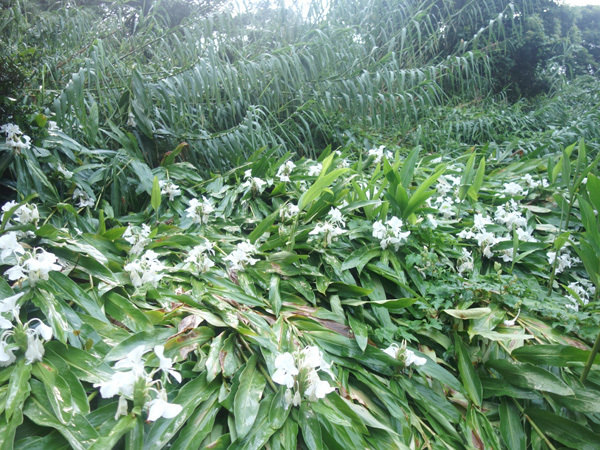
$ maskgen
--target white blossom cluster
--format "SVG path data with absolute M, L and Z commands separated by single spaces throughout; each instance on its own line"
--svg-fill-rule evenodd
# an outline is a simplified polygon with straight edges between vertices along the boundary
M 544 178 L 540 181 L 535 179 L 531 176 L 532 175 L 528 173 L 523 176 L 524 181 L 530 189 L 535 189 L 541 186 L 543 188 L 548 188 L 549 186 L 548 180 Z
M 214 212 L 214 208 L 211 202 L 203 196 L 201 202 L 197 199 L 191 199 L 189 203 L 189 207 L 186 209 L 187 217 L 192 219 L 193 223 L 204 224 L 208 223 L 210 214 Z
M 31 252 L 27 252 L 18 258 L 17 264 L 7 270 L 4 274 L 12 281 L 21 281 L 28 279 L 31 286 L 39 280 L 48 280 L 50 271 L 59 271 L 63 268 L 58 264 L 58 259 L 55 255 L 40 248 L 34 248 Z M 19 252 L 17 247 L 14 251 Z
M 0 127 L 0 132 L 6 134 L 6 145 L 11 148 L 16 149 L 29 149 L 31 145 L 31 140 L 29 136 L 23 134 L 18 125 L 9 123 Z
M 158 260 L 158 256 L 153 250 L 147 250 L 141 257 L 125 265 L 123 270 L 129 272 L 132 284 L 136 288 L 147 284 L 156 287 L 164 275 L 162 272 L 166 268 L 162 262 Z
M 162 371 L 166 378 L 170 376 L 180 383 L 182 379 L 180 374 L 173 369 L 173 359 L 164 357 L 164 346 L 154 346 L 154 353 L 159 360 L 159 367 L 148 373 L 142 356 L 148 351 L 141 345 L 132 350 L 126 357 L 117 361 L 114 366 L 115 371 L 109 380 L 94 384 L 94 387 L 99 387 L 101 396 L 105 398 L 113 398 L 116 394 L 120 396 L 115 420 L 122 415 L 127 415 L 128 411 L 127 400 L 133 400 L 136 389 L 142 390 L 146 399 L 153 391 L 155 398 L 145 404 L 144 408 L 148 410 L 147 420 L 151 422 L 163 417 L 168 419 L 176 417 L 182 410 L 181 405 L 168 402 L 166 390 L 164 388 L 156 389 L 152 385 L 161 384 L 161 380 L 153 381 L 153 377 L 158 371 Z
M 286 409 L 291 405 L 296 406 L 300 406 L 303 397 L 313 402 L 323 398 L 329 393 L 333 392 L 336 389 L 327 382 L 329 381 L 321 380 L 318 373 L 320 371 L 327 373 L 332 380 L 336 378 L 331 370 L 331 363 L 328 363 L 324 360 L 322 351 L 317 346 L 308 346 L 301 350 L 293 353 L 286 352 L 277 356 L 275 360 L 275 366 L 276 370 L 272 376 L 273 382 L 287 387 L 285 394 L 286 405 Z
M 436 189 L 437 193 L 443 196 L 450 194 L 454 197 L 458 197 L 458 193 L 460 185 L 461 178 L 450 175 L 441 175 L 437 181 Z
M 406 348 L 406 342 L 404 341 L 401 346 L 395 343 L 392 344 L 387 348 L 383 350 L 384 352 L 393 358 L 402 361 L 406 367 L 409 367 L 410 365 L 421 366 L 427 363 L 426 358 L 420 357 L 415 354 L 412 350 Z
M 214 262 L 211 260 L 209 255 L 214 255 L 213 244 L 208 241 L 204 244 L 200 244 L 191 249 L 185 262 L 190 264 L 197 270 L 201 273 L 205 273 L 214 266 Z
M 510 183 L 505 183 L 503 189 L 502 193 L 499 194 L 500 197 L 512 196 L 527 195 L 528 191 L 528 190 L 524 189 L 522 186 L 517 183 L 513 182 L 508 182 Z
M 384 157 L 389 160 L 391 160 L 394 156 L 392 152 L 388 150 L 385 149 L 385 145 L 384 147 L 383 145 L 375 149 L 372 149 L 368 151 L 368 156 L 373 156 L 374 158 L 374 163 L 377 164 L 381 162 Z
M 299 207 L 296 205 L 292 203 L 286 203 L 281 207 L 280 212 L 280 217 L 282 222 L 286 222 L 291 220 L 295 218 L 299 213 Z
M 25 250 L 21 244 L 17 240 L 17 232 L 12 231 L 0 236 L 0 259 L 4 260 L 12 256 L 17 257 L 24 254 Z
M 473 257 L 471 252 L 465 248 L 462 248 L 462 255 L 457 261 L 457 272 L 462 276 L 464 272 L 471 272 L 474 268 L 474 262 Z
M 18 301 L 26 293 L 22 292 L 0 300 L 0 329 L 4 330 L 0 338 L 0 367 L 5 367 L 15 362 L 18 357 L 13 353 L 18 350 L 23 351 L 26 364 L 31 364 L 38 361 L 41 361 L 45 352 L 43 343 L 52 339 L 53 333 L 51 328 L 43 323 L 40 319 L 35 318 L 22 325 L 19 317 L 20 307 Z M 26 347 L 22 347 L 15 342 L 9 342 L 9 338 L 15 336 L 15 333 L 21 333 L 26 335 Z M 38 324 L 34 329 L 33 324 L 37 322 Z M 13 321 L 18 325 L 14 326 Z
M 292 161 L 286 161 L 285 163 L 280 166 L 276 175 L 276 177 L 280 179 L 283 182 L 289 182 L 290 180 L 289 176 L 290 176 L 293 170 L 296 166 Z
M 395 251 L 399 249 L 401 243 L 410 235 L 410 231 L 403 232 L 402 229 L 403 224 L 402 220 L 394 216 L 385 222 L 385 224 L 381 221 L 376 221 L 373 225 L 373 229 L 372 236 L 380 240 L 380 245 L 382 249 L 386 249 L 389 246 L 394 246 Z
M 580 263 L 581 261 L 579 258 L 570 256 L 570 251 L 566 250 L 561 254 L 557 255 L 555 251 L 547 252 L 548 263 L 552 266 L 555 264 L 555 260 L 558 258 L 556 262 L 556 269 L 555 273 L 558 274 L 562 272 L 567 268 L 571 268 L 572 265 Z
M 18 207 L 12 214 L 11 218 L 9 219 L 22 225 L 26 225 L 32 223 L 36 224 L 40 217 L 38 209 L 35 204 L 25 204 Z M 14 201 L 6 202 L 2 207 L 3 214 L 1 220 L 4 220 L 4 216 L 14 207 L 18 204 Z
M 316 162 L 309 167 L 308 172 L 308 176 L 319 176 L 322 170 L 322 163 Z
M 170 201 L 173 201 L 176 197 L 181 195 L 181 191 L 179 188 L 179 186 L 169 180 L 159 180 L 159 186 L 161 190 L 161 194 L 168 196 Z
M 340 210 L 336 208 L 332 208 L 328 214 L 329 219 L 322 223 L 317 223 L 312 231 L 309 232 L 309 235 L 314 236 L 319 235 L 323 235 L 323 240 L 325 245 L 329 245 L 341 235 L 345 233 L 345 220 Z
M 130 250 L 130 255 L 137 256 L 141 254 L 144 248 L 150 241 L 149 236 L 151 232 L 151 228 L 147 224 L 142 224 L 141 227 L 133 226 L 129 225 L 125 231 L 123 237 L 126 241 L 132 245 L 132 247 Z
M 96 201 L 84 190 L 77 187 L 74 191 L 72 196 L 73 200 L 79 201 L 78 206 L 79 208 L 88 207 L 93 207 Z
M 257 196 L 263 193 L 267 184 L 267 182 L 257 177 L 253 177 L 251 169 L 244 172 L 244 177 L 246 181 L 239 186 L 243 190 L 248 190 L 252 192 L 252 196 Z
M 248 241 L 243 241 L 238 243 L 235 249 L 228 255 L 223 259 L 231 263 L 231 270 L 237 271 L 241 271 L 248 265 L 253 265 L 259 260 L 251 257 L 252 255 L 258 252 L 258 249 L 252 244 Z
M 584 279 L 578 281 L 572 282 L 568 285 L 568 290 L 572 291 L 566 298 L 571 302 L 566 305 L 566 307 L 573 310 L 579 311 L 580 305 L 586 306 L 589 302 L 591 297 L 595 296 L 596 288 L 592 283 Z

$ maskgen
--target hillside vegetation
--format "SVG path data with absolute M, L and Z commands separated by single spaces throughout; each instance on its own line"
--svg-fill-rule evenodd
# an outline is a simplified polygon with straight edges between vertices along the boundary
M 300 10 L 264 2 L 241 6 L 222 1 L 92 1 L 0 0 L 0 187 L 0 449 L 297 449 L 501 449 L 600 448 L 599 304 L 600 280 L 600 162 L 599 8 L 569 8 L 546 1 L 338 1 L 313 3 Z

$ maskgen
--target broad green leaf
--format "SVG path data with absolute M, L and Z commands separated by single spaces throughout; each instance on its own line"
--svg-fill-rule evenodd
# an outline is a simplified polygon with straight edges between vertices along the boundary
M 234 412 L 236 428 L 238 439 L 243 439 L 251 429 L 256 419 L 258 413 L 260 400 L 267 381 L 257 368 L 257 358 L 254 354 L 248 361 L 240 376 L 240 384 L 234 400 Z
M 22 358 L 17 361 L 9 379 L 8 387 L 8 391 L 5 404 L 4 411 L 6 419 L 10 422 L 11 417 L 17 410 L 21 410 L 25 400 L 29 395 L 30 389 L 29 384 L 29 380 L 31 376 L 31 370 L 32 366 L 27 364 L 24 358 Z
M 86 449 L 85 443 L 90 443 L 96 440 L 99 436 L 97 432 L 92 428 L 83 415 L 79 414 L 73 415 L 72 421 L 67 425 L 60 422 L 53 413 L 52 407 L 49 401 L 44 388 L 39 382 L 31 379 L 31 385 L 33 396 L 30 396 L 26 402 L 23 412 L 31 421 L 40 426 L 53 428 L 60 432 L 68 441 L 74 450 L 82 450 Z
M 46 360 L 45 361 L 36 363 L 32 369 L 32 374 L 43 383 L 47 397 L 51 405 L 55 415 L 63 424 L 68 424 L 73 416 L 75 411 L 69 386 L 62 376 L 60 376 L 57 369 Z
M 576 366 L 583 366 L 587 361 L 591 352 L 587 350 L 580 349 L 573 346 L 559 345 L 528 345 L 516 349 L 512 351 L 511 355 L 520 361 L 540 365 L 544 365 L 561 367 Z M 600 364 L 600 356 L 596 356 L 595 364 Z
M 469 197 L 474 201 L 478 201 L 478 195 L 482 185 L 485 174 L 485 156 L 480 161 L 480 163 L 474 179 L 472 184 L 469 188 L 468 193 Z
M 248 238 L 253 245 L 264 233 L 268 231 L 275 221 L 279 216 L 279 212 L 280 211 L 276 210 L 260 222 L 258 226 L 251 232 Z
M 323 444 L 321 428 L 319 421 L 310 406 L 308 402 L 304 401 L 300 404 L 300 409 L 298 413 L 298 421 L 301 429 L 304 442 L 309 450 L 323 450 Z
M 103 450 L 115 447 L 125 433 L 130 432 L 136 424 L 137 422 L 133 415 L 129 414 L 130 415 L 121 416 L 115 425 L 109 431 L 106 435 L 101 436 L 90 446 L 90 450 Z
M 486 307 L 480 308 L 472 308 L 463 310 L 455 309 L 444 309 L 443 311 L 448 314 L 456 318 L 463 319 L 463 320 L 478 319 L 484 317 L 488 315 L 492 312 L 490 308 Z
M 381 306 L 393 312 L 401 312 L 401 310 L 414 304 L 418 299 L 416 298 L 402 298 L 398 299 L 376 300 L 360 300 L 346 299 L 341 302 L 342 305 L 358 306 L 370 304 L 373 305 Z
M 205 375 L 201 374 L 183 386 L 175 398 L 170 402 L 182 405 L 183 409 L 174 419 L 165 419 L 161 418 L 154 422 L 146 434 L 144 439 L 145 445 L 144 450 L 157 450 L 161 448 L 185 425 L 187 421 L 201 403 L 207 400 L 218 388 L 218 383 L 208 383 Z
M 354 334 L 355 339 L 360 349 L 364 352 L 368 343 L 368 328 L 366 324 L 362 321 L 357 319 L 352 315 L 348 314 L 348 322 Z
M 258 406 L 256 413 L 255 426 L 251 428 L 251 431 L 241 440 L 238 435 L 238 439 L 229 446 L 229 450 L 250 450 L 262 448 L 273 434 L 276 431 L 279 420 L 275 415 L 271 414 L 270 408 L 272 404 L 272 394 L 268 394 Z
M 325 188 L 327 187 L 342 174 L 346 173 L 350 169 L 344 168 L 336 169 L 329 173 L 320 175 L 313 185 L 306 191 L 302 195 L 299 200 L 298 205 L 300 211 L 304 210 L 309 204 L 320 196 Z
M 544 433 L 553 439 L 571 448 L 586 450 L 594 450 L 600 448 L 600 435 L 594 433 L 587 428 L 576 422 L 559 416 L 549 411 L 536 408 L 529 408 L 524 411 L 540 429 Z
M 201 404 L 187 421 L 185 426 L 180 431 L 177 439 L 173 444 L 171 448 L 175 450 L 182 450 L 194 448 L 200 448 L 201 443 L 210 432 L 213 426 L 217 414 L 221 408 L 218 402 L 218 394 L 215 392 L 210 398 Z
M 15 447 L 15 437 L 17 429 L 23 422 L 23 415 L 20 406 L 13 413 L 9 420 L 3 415 L 0 419 L 0 450 L 13 450 L 13 448 L 24 448 L 22 447 Z M 40 448 L 40 450 L 50 449 L 48 450 L 56 450 L 49 447 Z
M 555 375 L 546 370 L 528 363 L 522 363 L 501 359 L 490 360 L 485 364 L 496 370 L 509 382 L 513 385 L 538 391 L 544 391 L 560 395 L 574 395 L 573 390 Z
M 157 212 L 160 206 L 161 202 L 161 189 L 159 183 L 158 177 L 154 175 L 151 194 L 151 205 L 155 212 Z
M 55 271 L 51 271 L 49 274 L 48 284 L 54 288 L 58 294 L 61 294 L 68 301 L 73 301 L 86 312 L 91 316 L 103 322 L 108 322 L 108 320 L 97 303 L 79 286 L 73 281 L 61 272 Z
M 454 338 L 455 350 L 458 364 L 458 368 L 462 382 L 470 398 L 476 406 L 481 406 L 483 394 L 483 391 L 481 383 L 474 369 L 469 352 L 457 333 L 455 333 Z
M 402 165 L 400 173 L 401 184 L 404 189 L 408 189 L 409 186 L 413 178 L 414 172 L 414 168 L 417 161 L 419 155 L 420 147 L 417 146 L 408 154 Z
M 164 345 L 168 338 L 176 333 L 174 330 L 167 328 L 156 328 L 150 331 L 145 331 L 137 333 L 126 339 L 113 348 L 105 357 L 105 361 L 113 361 L 124 358 L 133 350 L 139 346 L 144 346 L 146 352 L 152 349 L 157 345 Z
M 271 276 L 269 290 L 269 302 L 273 311 L 274 316 L 278 318 L 281 307 L 282 302 L 280 293 L 279 289 L 280 281 L 280 276 L 276 274 L 272 274 Z
M 348 270 L 353 268 L 357 268 L 358 272 L 360 273 L 366 264 L 372 259 L 377 257 L 381 254 L 381 250 L 377 248 L 375 249 L 370 248 L 366 247 L 361 247 L 350 254 L 346 260 L 342 263 L 341 270 Z
M 526 448 L 526 442 L 527 438 L 523 426 L 519 411 L 511 399 L 502 398 L 499 409 L 500 421 L 500 433 L 508 449 L 522 449 Z

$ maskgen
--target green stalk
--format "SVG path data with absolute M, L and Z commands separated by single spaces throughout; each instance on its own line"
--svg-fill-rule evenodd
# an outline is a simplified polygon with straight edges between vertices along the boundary
M 590 355 L 587 360 L 586 365 L 584 369 L 580 378 L 580 380 L 583 384 L 586 380 L 592 366 L 596 356 L 600 349 L 600 331 L 596 339 Z

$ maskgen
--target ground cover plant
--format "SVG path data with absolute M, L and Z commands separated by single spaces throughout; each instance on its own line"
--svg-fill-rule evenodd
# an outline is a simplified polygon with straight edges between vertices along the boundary
M 316 4 L 307 17 L 283 8 L 233 14 L 219 3 L 196 5 L 194 21 L 165 13 L 168 2 L 145 6 L 100 2 L 89 8 L 15 1 L 1 15 L 7 58 L 34 83 L 43 79 L 41 91 L 16 76 L 17 93 L 0 98 L 11 117 L 1 126 L 3 204 L 0 225 L 0 448 L 232 448 L 401 448 L 596 448 L 600 445 L 597 307 L 600 284 L 600 179 L 598 175 L 598 82 L 591 74 L 571 79 L 553 55 L 535 65 L 536 87 L 521 84 L 499 95 L 495 80 L 504 82 L 510 67 L 499 55 L 524 47 L 545 3 L 464 2 L 459 9 L 443 2 L 399 2 L 383 12 L 377 3 L 348 2 L 324 11 Z M 83 37 L 76 47 L 45 37 L 56 27 Z M 572 42 L 554 34 L 555 43 L 565 43 L 560 61 L 577 68 Z M 541 84 L 552 88 L 544 96 L 508 102 L 508 97 L 538 90 Z M 168 48 L 172 57 L 159 63 Z

